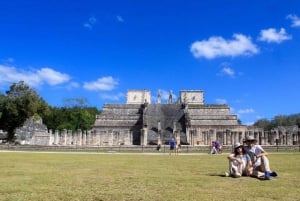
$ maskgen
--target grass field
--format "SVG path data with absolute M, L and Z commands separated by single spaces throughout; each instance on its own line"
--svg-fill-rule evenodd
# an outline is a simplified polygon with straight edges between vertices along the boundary
M 194 155 L 190 154 L 175 156 L 170 156 L 166 154 L 124 154 L 112 153 L 108 154 L 90 153 L 50 153 L 16 152 L 0 152 L 1 161 L 0 166 L 0 201 L 23 201 L 27 200 L 38 201 L 67 201 L 71 200 L 90 201 L 116 201 L 120 200 L 137 201 L 164 201 L 185 200 L 189 201 L 196 200 L 237 200 L 241 201 L 280 200 L 295 201 L 300 199 L 300 152 L 286 153 L 270 153 L 269 157 L 272 169 L 277 171 L 279 176 L 268 181 L 247 177 L 237 178 L 223 177 L 222 173 L 228 169 L 227 154 L 217 155 L 202 154 Z

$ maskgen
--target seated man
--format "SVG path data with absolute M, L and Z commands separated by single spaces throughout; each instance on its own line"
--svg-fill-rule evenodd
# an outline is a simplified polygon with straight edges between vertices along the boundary
M 258 177 L 259 178 L 263 177 L 267 180 L 271 179 L 270 178 L 270 176 L 276 177 L 277 175 L 277 173 L 271 171 L 269 161 L 267 157 L 268 153 L 262 148 L 262 146 L 256 144 L 256 139 L 252 136 L 247 136 L 245 140 L 246 144 L 245 148 L 244 146 L 245 151 L 249 154 L 250 157 L 252 162 L 253 170 L 252 176 Z

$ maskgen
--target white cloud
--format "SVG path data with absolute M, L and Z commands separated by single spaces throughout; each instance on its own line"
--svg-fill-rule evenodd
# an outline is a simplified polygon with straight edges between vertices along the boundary
M 277 30 L 273 28 L 271 28 L 267 29 L 261 30 L 260 35 L 258 40 L 263 41 L 270 43 L 274 42 L 276 43 L 280 43 L 286 40 L 288 40 L 292 39 L 292 37 L 286 33 L 285 29 L 283 28 L 281 28 L 278 32 Z
M 221 76 L 225 76 L 234 77 L 235 76 L 235 72 L 232 68 L 228 67 L 223 67 L 219 73 L 217 75 Z
M 70 80 L 70 76 L 66 74 L 55 71 L 53 69 L 47 68 L 42 68 L 42 69 L 37 71 L 37 76 L 46 82 L 50 85 L 55 85 L 66 82 Z
M 292 21 L 292 25 L 290 26 L 295 27 L 300 27 L 300 18 L 296 15 L 293 14 L 289 14 L 287 17 L 287 19 L 291 19 Z
M 248 109 L 242 109 L 237 111 L 238 114 L 247 114 L 254 113 L 254 109 L 250 108 L 246 108 Z
M 118 15 L 119 16 L 116 16 L 118 22 L 124 22 L 124 21 L 123 17 Z
M 61 73 L 49 68 L 43 68 L 39 70 L 28 70 L 28 71 L 9 66 L 0 65 L 0 83 L 12 83 L 22 81 L 31 86 L 37 86 L 46 83 L 50 85 L 56 85 L 69 81 L 70 78 L 69 75 Z
M 96 24 L 97 20 L 95 17 L 90 17 L 88 20 L 88 22 L 85 22 L 83 25 L 84 27 L 90 29 L 91 30 L 94 26 Z
M 227 100 L 225 99 L 218 98 L 215 100 L 217 104 L 227 104 Z
M 193 43 L 192 44 L 190 50 L 195 58 L 199 58 L 203 57 L 208 59 L 212 59 L 218 57 L 224 57 L 228 56 L 233 57 L 243 55 L 250 55 L 255 54 L 259 52 L 259 50 L 253 42 L 252 44 L 251 38 L 241 34 L 234 34 L 233 36 L 234 40 L 227 40 L 222 37 L 219 36 L 211 37 L 207 40 L 197 41 Z
M 228 67 L 224 67 L 222 70 L 223 73 L 229 76 L 233 77 L 235 73 L 234 70 Z
M 116 101 L 120 100 L 120 99 L 125 97 L 126 96 L 122 93 L 112 94 L 101 93 L 103 94 L 100 94 L 100 98 L 102 99 Z
M 107 91 L 112 90 L 118 85 L 118 81 L 110 76 L 106 77 L 103 77 L 98 79 L 98 80 L 91 82 L 85 82 L 83 87 L 87 90 L 102 90 Z

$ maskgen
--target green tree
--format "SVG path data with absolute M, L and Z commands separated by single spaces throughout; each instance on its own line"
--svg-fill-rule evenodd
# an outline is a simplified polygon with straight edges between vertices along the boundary
M 95 121 L 95 119 L 96 115 L 100 113 L 96 107 L 82 107 L 75 106 L 71 107 L 53 107 L 51 108 L 51 112 L 43 117 L 43 121 L 47 126 L 49 129 L 54 130 L 60 130 L 65 129 L 75 131 L 79 129 L 83 131 L 85 131 L 91 129 Z
M 274 127 L 273 126 L 272 122 L 266 119 L 267 118 L 262 118 L 264 119 L 261 119 L 255 122 L 254 125 L 254 126 L 262 128 L 265 130 L 270 130 Z
M 242 123 L 241 119 L 238 119 L 237 121 L 239 125 L 242 125 Z
M 42 116 L 49 111 L 49 107 L 45 101 L 32 89 L 26 84 L 22 81 L 18 82 L 20 83 L 15 83 L 11 85 L 8 91 L 6 91 L 6 95 L 3 100 L 2 105 L 2 114 L 0 120 L 0 125 L 1 129 L 7 131 L 8 135 L 8 140 L 10 141 L 14 139 L 15 129 L 23 125 L 24 122 L 30 117 L 34 116 L 39 117 L 37 116 Z
M 1 119 L 3 108 L 4 110 L 5 96 L 4 95 L 0 93 L 0 119 Z

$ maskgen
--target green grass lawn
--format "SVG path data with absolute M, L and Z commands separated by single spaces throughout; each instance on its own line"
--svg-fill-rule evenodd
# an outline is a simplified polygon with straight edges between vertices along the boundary
M 278 172 L 279 176 L 268 181 L 248 177 L 234 178 L 220 176 L 223 172 L 228 170 L 227 154 L 217 155 L 211 155 L 207 154 L 170 156 L 166 154 L 158 155 L 124 154 L 110 153 L 112 154 L 86 153 L 43 153 L 21 152 L 0 152 L 1 161 L 0 166 L 0 200 L 17 201 L 31 200 L 36 201 L 67 201 L 72 200 L 93 201 L 112 201 L 123 200 L 134 201 L 155 200 L 164 201 L 185 200 L 189 201 L 196 200 L 214 200 L 218 201 L 227 200 L 253 201 L 266 200 L 289 200 L 300 200 L 300 153 L 270 153 L 269 157 L 272 169 Z

